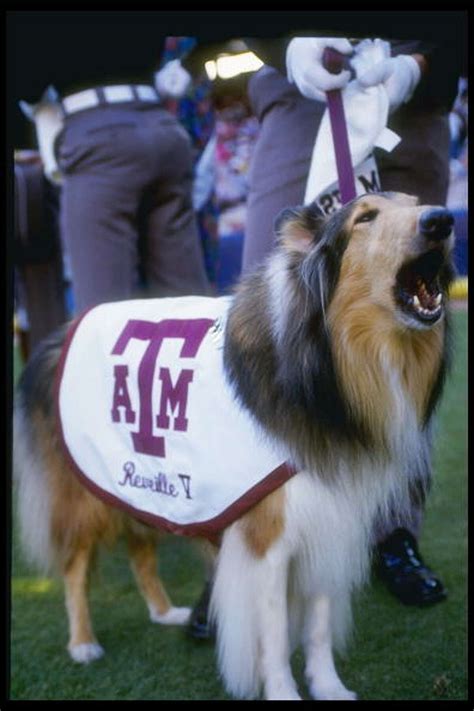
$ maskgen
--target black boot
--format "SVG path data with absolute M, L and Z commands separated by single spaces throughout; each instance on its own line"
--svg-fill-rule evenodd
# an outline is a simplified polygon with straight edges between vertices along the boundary
M 377 546 L 375 561 L 375 570 L 377 575 L 385 584 L 391 593 L 397 597 L 402 604 L 423 606 L 437 603 L 445 599 L 447 594 L 442 582 L 424 563 L 417 546 L 416 540 L 410 532 L 402 528 L 398 528 Z
M 209 605 L 212 589 L 212 584 L 209 580 L 206 584 L 200 598 L 192 611 L 189 623 L 189 633 L 193 638 L 201 640 L 214 639 L 214 630 L 208 618 L 209 609 Z

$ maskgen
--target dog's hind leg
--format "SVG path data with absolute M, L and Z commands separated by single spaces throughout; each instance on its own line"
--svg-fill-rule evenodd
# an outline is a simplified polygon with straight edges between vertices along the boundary
M 165 589 L 157 573 L 156 538 L 145 537 L 130 531 L 127 534 L 128 548 L 132 569 L 139 588 L 145 600 L 149 610 L 151 620 L 156 623 L 172 625 L 184 625 L 188 623 L 191 613 L 191 609 L 187 607 L 176 607 L 172 605 Z
M 357 697 L 355 693 L 346 689 L 339 678 L 334 663 L 332 648 L 331 617 L 331 602 L 328 596 L 321 595 L 308 602 L 305 634 L 306 674 L 312 698 L 319 700 L 355 700 Z
M 88 663 L 103 656 L 104 651 L 95 638 L 92 627 L 87 596 L 89 569 L 94 547 L 90 545 L 78 549 L 71 558 L 64 572 L 66 603 L 68 615 L 70 636 L 68 646 L 69 654 L 74 661 L 81 663 Z

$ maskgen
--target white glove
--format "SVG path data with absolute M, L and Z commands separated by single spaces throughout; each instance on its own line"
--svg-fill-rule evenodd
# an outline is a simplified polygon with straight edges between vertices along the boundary
M 413 94 L 421 78 L 421 70 L 417 61 L 411 55 L 400 55 L 396 57 L 387 56 L 388 43 L 378 40 L 373 41 L 374 56 L 383 53 L 386 57 L 379 61 L 375 61 L 372 66 L 368 66 L 366 62 L 358 63 L 357 49 L 364 47 L 369 40 L 364 40 L 356 49 L 356 54 L 351 63 L 356 72 L 356 76 L 359 83 L 364 88 L 380 84 L 384 86 L 388 96 L 390 113 L 396 110 L 400 105 L 409 101 Z
M 342 71 L 338 74 L 332 74 L 325 69 L 322 63 L 323 54 L 326 47 L 330 47 L 346 55 L 352 54 L 353 49 L 349 41 L 343 38 L 323 38 L 299 37 L 291 40 L 286 50 L 286 64 L 288 80 L 296 85 L 301 94 L 308 98 L 326 102 L 326 91 L 345 88 L 350 79 L 351 73 L 347 70 Z
M 192 81 L 192 77 L 187 70 L 183 68 L 179 59 L 175 59 L 168 62 L 163 69 L 155 73 L 154 78 L 156 88 L 159 94 L 164 98 L 171 98 L 178 99 L 185 95 Z

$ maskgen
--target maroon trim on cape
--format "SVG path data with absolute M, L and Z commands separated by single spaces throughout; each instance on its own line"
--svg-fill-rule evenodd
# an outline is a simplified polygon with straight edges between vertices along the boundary
M 146 524 L 178 535 L 204 537 L 208 538 L 212 541 L 216 541 L 223 530 L 240 517 L 267 495 L 281 486 L 295 474 L 297 470 L 285 461 L 218 515 L 205 521 L 191 524 L 179 524 L 154 514 L 137 509 L 101 488 L 82 471 L 75 461 L 66 443 L 60 415 L 59 396 L 62 378 L 70 345 L 78 327 L 84 318 L 94 307 L 88 309 L 72 323 L 67 333 L 57 368 L 54 388 L 55 396 L 56 422 L 59 436 L 67 462 L 85 488 L 98 498 L 107 504 L 119 509 Z

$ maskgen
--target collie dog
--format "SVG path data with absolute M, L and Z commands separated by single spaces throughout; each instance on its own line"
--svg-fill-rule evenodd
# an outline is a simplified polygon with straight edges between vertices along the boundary
M 434 411 L 442 391 L 448 360 L 448 288 L 454 274 L 451 258 L 454 220 L 445 208 L 419 205 L 417 199 L 397 192 L 361 196 L 327 218 L 312 206 L 285 210 L 275 222 L 279 244 L 259 270 L 243 279 L 230 300 L 221 353 L 226 378 L 239 405 L 283 452 L 295 473 L 224 527 L 216 548 L 211 614 L 216 623 L 219 666 L 227 690 L 237 698 L 301 699 L 289 665 L 294 648 L 303 646 L 309 694 L 316 699 L 355 699 L 338 678 L 332 652 L 343 648 L 351 626 L 351 595 L 367 579 L 375 522 L 386 516 L 395 523 L 414 497 L 422 498 L 430 479 L 430 434 Z M 68 651 L 74 660 L 85 663 L 103 654 L 92 630 L 87 604 L 86 583 L 90 559 L 98 544 L 125 534 L 136 579 L 154 622 L 186 624 L 190 609 L 173 607 L 156 573 L 155 546 L 159 531 L 94 495 L 74 473 L 57 435 L 53 380 L 60 355 L 62 336 L 47 341 L 28 364 L 19 383 L 15 416 L 15 465 L 22 538 L 29 556 L 48 568 L 55 564 L 64 578 L 70 633 Z M 225 469 L 218 473 L 221 480 L 228 475 Z

